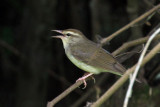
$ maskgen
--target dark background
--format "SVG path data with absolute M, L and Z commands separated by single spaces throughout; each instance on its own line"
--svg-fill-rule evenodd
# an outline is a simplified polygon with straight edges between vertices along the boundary
M 89 39 L 95 40 L 95 35 L 99 35 L 105 37 L 113 33 L 131 21 L 159 3 L 159 0 L 1 0 L 0 3 L 0 73 L 0 107 L 45 107 L 48 101 L 50 101 L 66 89 L 80 77 L 82 76 L 84 72 L 76 67 L 66 58 L 61 40 L 51 38 L 54 33 L 50 30 L 57 29 L 62 29 L 73 28 L 81 30 Z M 140 77 L 146 83 L 140 84 L 136 83 L 131 100 L 128 107 L 158 107 L 160 103 L 159 101 L 160 97 L 159 84 L 160 60 L 159 62 L 160 56 L 158 53 L 142 70 Z M 112 74 L 105 73 L 95 76 L 97 82 L 103 75 L 108 75 L 99 86 L 95 84 L 90 80 L 86 89 L 77 88 L 77 89 L 66 97 L 55 106 L 57 107 L 69 107 L 73 104 L 91 88 L 95 88 L 95 91 L 81 104 L 77 106 L 85 106 L 87 102 L 94 102 L 98 96 L 103 94 L 119 77 Z M 147 18 L 124 32 L 103 47 L 110 52 L 112 52 L 122 45 L 123 43 L 146 36 L 160 21 L 160 13 L 155 13 L 153 17 L 149 21 L 146 25 Z M 127 83 L 122 87 L 101 107 L 121 107 L 124 99 L 128 83 Z M 140 54 L 136 54 L 131 58 L 124 62 L 125 67 L 130 67 L 137 62 Z M 149 94 L 150 87 L 152 87 L 152 94 Z M 155 41 L 152 45 L 153 48 L 158 41 Z

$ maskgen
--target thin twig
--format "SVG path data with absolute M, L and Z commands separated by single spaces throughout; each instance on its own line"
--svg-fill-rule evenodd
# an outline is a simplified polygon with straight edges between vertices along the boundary
M 158 72 L 159 74 L 160 68 L 160 63 L 153 72 L 149 75 L 148 82 L 153 81 L 154 81 L 155 76 L 157 76 Z
M 120 63 L 121 63 L 127 60 L 128 59 L 130 59 L 133 55 L 138 54 L 140 53 L 135 53 L 135 51 L 139 52 L 144 48 L 141 46 L 137 46 L 135 47 L 130 51 L 131 53 L 118 58 L 117 58 Z
M 154 32 L 151 36 L 147 42 L 145 48 L 144 46 L 144 50 L 143 50 L 138 62 L 137 66 L 136 64 L 136 69 L 135 69 L 132 77 L 128 88 L 124 102 L 124 103 L 123 107 L 127 107 L 129 99 L 131 95 L 131 93 L 134 83 L 135 80 L 139 70 L 144 57 L 150 44 L 154 37 L 155 39 L 155 35 L 156 37 L 159 32 L 160 32 L 160 28 L 158 28 L 157 31 Z
M 53 71 L 49 70 L 48 71 L 48 72 L 52 77 L 61 82 L 67 86 L 70 86 L 72 84 L 64 78 L 65 77 L 60 76 Z
M 131 54 L 135 53 L 133 54 L 140 53 L 143 51 L 143 46 L 140 51 L 139 49 L 138 52 L 136 48 L 136 51 L 132 50 L 133 51 L 123 53 L 116 56 L 115 57 L 115 58 L 120 57 L 126 55 Z
M 160 4 L 158 4 L 158 5 L 154 7 L 150 10 L 145 13 L 131 22 L 120 29 L 114 33 L 105 38 L 101 40 L 101 44 L 103 44 L 103 45 L 107 42 L 108 42 L 118 35 L 132 26 L 136 23 L 142 20 L 153 13 L 154 12 L 160 8 Z
M 112 55 L 115 55 L 113 56 L 118 55 L 116 54 L 122 52 L 131 47 L 137 45 L 144 43 L 149 39 L 149 36 L 146 37 L 138 39 L 128 42 L 125 43 L 119 48 L 112 53 Z M 159 34 L 152 40 L 155 40 L 160 39 L 160 34 Z
M 60 76 L 53 71 L 49 70 L 48 69 L 48 73 L 54 78 L 62 83 L 68 87 L 72 85 L 69 81 L 64 78 L 65 77 Z M 75 90 L 76 93 L 80 95 L 83 93 L 81 90 Z
M 83 81 L 78 81 L 71 86 L 58 96 L 51 101 L 47 103 L 47 107 L 52 107 L 58 102 L 62 99 L 69 94 L 83 83 Z
M 93 104 L 91 107 L 98 107 L 107 100 L 108 100 L 110 96 L 114 93 L 115 93 L 115 91 L 119 89 L 127 80 L 130 74 L 133 73 L 133 72 L 136 67 L 136 65 L 134 65 L 134 66 L 126 71 L 126 72 L 114 85 L 108 90 L 94 103 Z M 141 67 L 145 65 L 148 61 L 156 55 L 159 50 L 160 52 L 160 43 L 156 45 L 145 57 L 141 65 Z
M 19 51 L 15 48 L 4 41 L 0 40 L 0 45 L 7 49 L 17 56 L 20 56 L 21 55 Z

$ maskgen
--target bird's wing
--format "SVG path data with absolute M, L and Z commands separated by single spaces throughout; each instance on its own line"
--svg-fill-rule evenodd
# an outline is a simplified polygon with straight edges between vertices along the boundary
M 110 72 L 115 74 L 122 75 L 124 73 L 125 69 L 111 54 L 107 52 L 103 49 L 102 48 L 98 50 L 97 50 L 90 59 L 91 60 L 87 63 L 90 65 L 95 66 L 98 68 L 103 68 L 102 71 L 105 72 Z
M 87 46 L 86 46 L 87 50 L 83 48 L 82 48 L 77 49 L 79 50 L 73 49 L 77 51 L 72 52 L 74 57 L 79 60 L 87 64 L 95 67 L 101 69 L 101 72 L 110 72 L 118 75 L 122 75 L 126 69 L 108 52 L 103 49 L 104 48 L 98 47 L 95 45 L 94 46 L 92 44 L 89 45 L 87 43 Z M 85 44 L 83 44 L 84 45 L 85 47 Z M 91 47 L 90 45 L 91 45 L 92 45 Z

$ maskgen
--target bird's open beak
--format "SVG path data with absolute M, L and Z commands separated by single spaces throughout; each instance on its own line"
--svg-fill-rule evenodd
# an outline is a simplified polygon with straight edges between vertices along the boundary
M 50 37 L 57 38 L 61 38 L 61 40 L 64 36 L 62 30 L 50 30 L 61 34 L 63 35 L 52 36 Z
M 50 30 L 61 34 L 63 34 L 62 31 L 63 30 Z
M 50 36 L 53 38 L 63 38 L 63 36 L 61 35 L 57 35 L 59 36 Z

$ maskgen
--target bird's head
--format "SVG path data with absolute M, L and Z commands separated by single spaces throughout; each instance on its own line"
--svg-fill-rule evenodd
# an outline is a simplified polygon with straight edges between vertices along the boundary
M 86 38 L 83 33 L 78 30 L 74 29 L 68 29 L 64 30 L 51 30 L 54 31 L 60 34 L 60 35 L 55 36 L 51 36 L 54 38 L 58 38 L 62 39 L 64 47 L 71 43 L 72 44 L 80 42 L 81 42 L 85 41 L 83 40 L 86 39 Z

